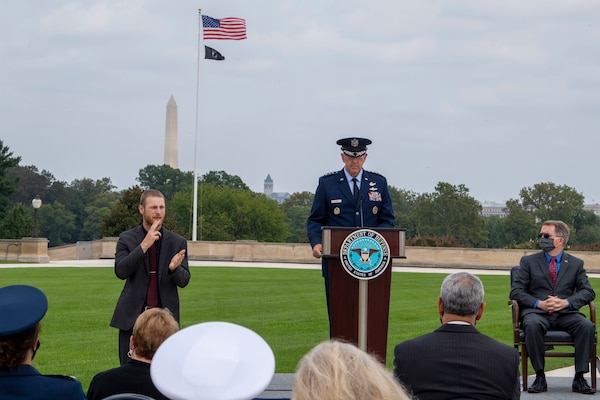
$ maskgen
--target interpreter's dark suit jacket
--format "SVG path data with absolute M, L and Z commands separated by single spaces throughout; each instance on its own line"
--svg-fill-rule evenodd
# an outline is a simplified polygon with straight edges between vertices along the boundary
M 418 400 L 440 400 L 458 398 L 471 398 L 481 400 L 520 399 L 519 358 L 518 351 L 481 333 L 472 325 L 460 325 L 446 324 L 431 333 L 397 344 L 394 350 L 394 375 L 411 390 Z
M 583 306 L 595 298 L 595 293 L 588 279 L 582 260 L 563 251 L 560 269 L 557 276 L 556 285 L 552 286 L 546 254 L 542 251 L 534 254 L 522 257 L 511 287 L 510 298 L 518 301 L 522 316 L 533 312 L 547 314 L 543 309 L 532 308 L 537 300 L 544 300 L 551 294 L 570 301 L 571 309 L 564 309 L 559 313 L 576 313 Z
M 132 328 L 137 318 L 144 309 L 149 278 L 149 269 L 148 254 L 144 253 L 140 245 L 146 234 L 141 225 L 121 234 L 117 243 L 115 261 L 115 273 L 118 278 L 126 280 L 114 312 L 110 325 L 121 330 L 128 330 Z M 175 319 L 179 322 L 179 304 L 178 287 L 185 287 L 189 282 L 190 276 L 187 253 L 187 243 L 186 239 L 163 228 L 158 250 L 159 254 L 159 260 L 157 268 L 159 295 L 161 306 L 170 310 Z M 186 255 L 182 263 L 174 272 L 170 274 L 168 267 L 172 257 L 182 249 L 186 249 Z

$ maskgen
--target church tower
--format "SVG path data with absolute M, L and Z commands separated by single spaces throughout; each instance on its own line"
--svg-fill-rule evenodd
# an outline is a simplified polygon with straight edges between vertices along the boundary
M 269 174 L 268 174 L 264 181 L 264 193 L 268 198 L 273 192 L 273 181 Z

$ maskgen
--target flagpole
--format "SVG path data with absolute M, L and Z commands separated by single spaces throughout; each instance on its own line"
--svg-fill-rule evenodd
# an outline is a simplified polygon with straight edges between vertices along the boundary
M 200 68 L 201 60 L 201 46 L 203 51 L 202 40 L 202 19 L 201 8 L 198 9 L 199 15 L 198 44 L 197 74 L 196 91 L 196 105 L 195 128 L 194 159 L 194 171 L 193 194 L 192 240 L 193 242 L 197 241 L 198 212 L 198 173 L 197 169 L 198 161 L 197 162 L 198 154 L 198 141 L 199 119 L 199 108 L 200 104 L 199 97 Z

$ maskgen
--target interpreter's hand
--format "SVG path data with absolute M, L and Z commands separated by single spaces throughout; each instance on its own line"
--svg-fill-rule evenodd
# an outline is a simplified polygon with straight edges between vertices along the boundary
M 142 249 L 145 253 L 157 240 L 159 240 L 161 236 L 160 229 L 162 223 L 162 219 L 156 219 L 153 223 L 146 235 L 141 244 Z
M 322 255 L 322 244 L 316 244 L 313 248 L 313 257 L 318 258 L 320 258 Z
M 174 255 L 170 262 L 169 266 L 169 270 L 172 272 L 180 266 L 183 261 L 184 258 L 187 250 L 183 249 Z

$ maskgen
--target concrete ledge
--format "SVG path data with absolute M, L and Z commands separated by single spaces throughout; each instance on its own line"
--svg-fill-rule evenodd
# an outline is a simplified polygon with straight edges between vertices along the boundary
M 27 237 L 19 240 L 0 240 L 0 249 L 4 250 L 5 255 L 4 259 L 8 261 L 13 261 L 35 263 L 49 263 L 48 248 L 48 240 L 45 238 L 33 238 Z
M 314 258 L 309 243 L 272 243 L 252 241 L 219 242 L 215 241 L 188 241 L 188 256 L 190 260 L 197 261 L 259 262 L 276 263 L 320 264 L 320 260 Z M 517 265 L 523 256 L 537 252 L 537 250 L 487 249 L 407 246 L 405 259 L 394 259 L 394 266 L 437 268 L 509 270 L 512 266 Z M 42 261 L 44 248 L 31 249 L 23 253 L 22 248 L 31 245 L 31 237 L 20 240 L 0 240 L 0 260 L 21 261 L 21 253 L 30 255 L 32 262 L 49 262 Z M 91 259 L 114 259 L 118 237 L 111 237 L 91 242 Z M 47 249 L 47 239 L 34 239 L 41 241 L 37 245 L 46 247 L 49 260 L 77 260 L 76 244 Z M 587 272 L 600 274 L 600 252 L 582 252 L 572 251 L 571 254 L 584 260 Z

